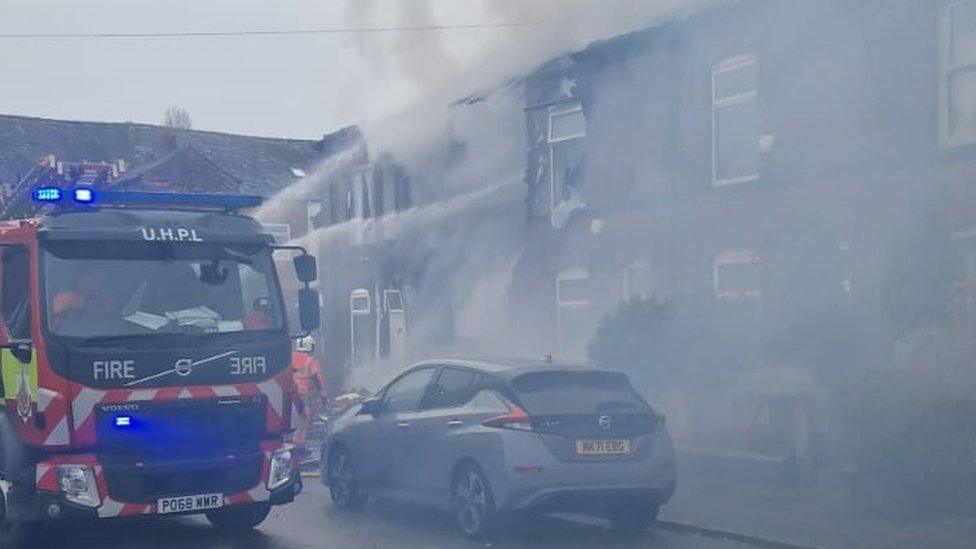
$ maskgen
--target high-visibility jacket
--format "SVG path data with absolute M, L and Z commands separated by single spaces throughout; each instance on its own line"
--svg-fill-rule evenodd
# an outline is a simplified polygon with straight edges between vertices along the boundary
M 325 394 L 325 379 L 318 362 L 312 355 L 299 351 L 293 351 L 291 363 L 292 371 L 293 376 L 299 396 L 304 397 L 309 393 L 310 386 L 310 382 L 314 382 L 321 394 Z

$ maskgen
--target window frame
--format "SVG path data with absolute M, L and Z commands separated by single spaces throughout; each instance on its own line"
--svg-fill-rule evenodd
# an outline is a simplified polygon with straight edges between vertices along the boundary
M 721 289 L 720 270 L 723 266 L 738 265 L 757 264 L 760 269 L 762 268 L 762 259 L 758 252 L 752 249 L 740 249 L 736 250 L 728 250 L 716 256 L 713 261 L 713 293 L 717 299 L 754 299 L 762 297 L 761 280 L 755 289 L 724 291 Z
M 718 114 L 720 109 L 755 101 L 758 113 L 759 83 L 759 57 L 754 54 L 745 54 L 727 58 L 713 65 L 711 69 L 711 94 L 710 98 L 711 110 L 711 145 L 712 185 L 718 187 L 759 181 L 761 175 L 759 172 L 752 174 L 720 179 L 718 175 Z M 750 66 L 755 66 L 757 76 L 754 88 L 748 91 L 718 98 L 717 78 L 722 74 L 739 70 Z M 756 135 L 756 146 L 758 151 L 760 135 Z
M 587 133 L 586 126 L 586 118 L 581 103 L 576 102 L 568 106 L 558 108 L 554 107 L 549 109 L 548 113 L 546 137 L 549 156 L 548 162 L 550 185 L 550 209 L 555 208 L 557 204 L 556 198 L 555 177 L 556 173 L 554 164 L 555 158 L 554 150 L 557 145 L 573 141 L 585 141 Z M 583 115 L 584 129 L 582 133 L 574 134 L 557 138 L 553 138 L 553 119 L 562 116 L 578 112 Z
M 976 5 L 976 0 L 955 0 L 942 6 L 939 15 L 939 62 L 938 85 L 939 90 L 938 109 L 938 132 L 940 145 L 949 148 L 976 145 L 976 128 L 961 135 L 952 135 L 950 128 L 950 113 L 951 109 L 950 100 L 950 80 L 955 73 L 976 72 L 976 60 L 965 63 L 956 64 L 951 58 L 953 22 L 953 11 L 960 6 L 971 4 Z

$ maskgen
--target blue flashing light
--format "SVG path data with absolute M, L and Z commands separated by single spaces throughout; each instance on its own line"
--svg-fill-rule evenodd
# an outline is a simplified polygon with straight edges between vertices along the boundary
M 90 203 L 94 202 L 95 196 L 93 188 L 81 187 L 77 188 L 73 189 L 73 197 L 75 202 L 80 203 Z
M 34 190 L 34 200 L 42 202 L 56 202 L 62 200 L 62 189 L 55 187 L 40 187 Z
M 114 423 L 116 427 L 130 427 L 132 424 L 132 420 L 131 416 L 116 416 L 114 419 Z

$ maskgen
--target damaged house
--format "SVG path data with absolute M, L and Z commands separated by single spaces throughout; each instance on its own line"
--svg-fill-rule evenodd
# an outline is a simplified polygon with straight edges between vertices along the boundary
M 525 79 L 527 148 L 525 176 L 528 237 L 509 290 L 516 333 L 535 333 L 533 352 L 583 360 L 601 318 L 624 300 L 643 295 L 675 303 L 694 302 L 727 328 L 728 340 L 744 342 L 762 352 L 746 357 L 760 372 L 717 369 L 708 374 L 728 396 L 745 376 L 761 376 L 741 385 L 768 388 L 761 405 L 735 416 L 736 402 L 723 402 L 712 415 L 700 411 L 708 407 L 683 395 L 668 404 L 676 411 L 677 431 L 696 435 L 686 443 L 723 446 L 730 434 L 780 429 L 767 441 L 743 449 L 807 455 L 811 428 L 808 398 L 824 390 L 816 372 L 881 359 L 885 349 L 884 289 L 894 238 L 912 224 L 932 219 L 948 228 L 964 257 L 970 282 L 976 277 L 976 25 L 976 1 L 806 2 L 752 0 L 721 4 L 554 59 Z M 798 349 L 832 323 L 849 333 L 818 342 L 820 348 L 837 346 L 837 353 L 810 357 L 768 350 L 775 347 Z M 716 357 L 716 365 L 732 366 L 730 357 Z M 860 344 L 841 348 L 851 338 Z

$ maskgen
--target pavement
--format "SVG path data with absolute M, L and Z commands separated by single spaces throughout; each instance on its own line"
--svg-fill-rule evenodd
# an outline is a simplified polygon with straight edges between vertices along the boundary
M 371 502 L 362 513 L 343 512 L 331 506 L 326 489 L 314 478 L 308 478 L 305 490 L 293 504 L 274 508 L 271 516 L 258 530 L 234 535 L 222 534 L 210 528 L 204 519 L 196 517 L 105 521 L 46 529 L 14 549 L 172 549 L 299 549 L 450 548 L 496 547 L 501 548 L 583 548 L 636 547 L 658 549 L 748 549 L 750 545 L 736 541 L 706 536 L 693 532 L 652 529 L 643 536 L 629 540 L 614 537 L 600 520 L 563 517 L 544 517 L 516 524 L 487 544 L 468 540 L 457 533 L 448 517 L 436 511 L 386 502 Z
M 695 471 L 679 470 L 679 485 L 673 500 L 662 511 L 660 519 L 737 534 L 770 542 L 782 542 L 803 547 L 865 549 L 967 549 L 976 547 L 976 519 L 962 517 L 906 517 L 894 518 L 866 512 L 857 505 L 839 475 L 824 474 L 807 482 L 792 485 L 781 482 L 696 475 Z

